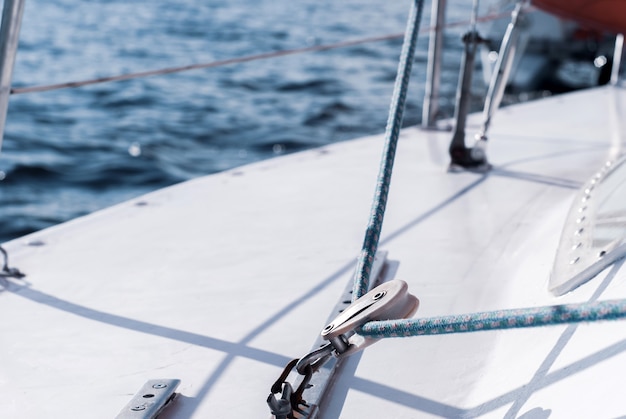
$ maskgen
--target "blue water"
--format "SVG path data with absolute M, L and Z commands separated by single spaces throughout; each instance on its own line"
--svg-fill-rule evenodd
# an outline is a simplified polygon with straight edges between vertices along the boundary
M 74 89 L 11 96 L 0 167 L 0 243 L 168 185 L 270 157 L 384 131 L 401 41 L 388 41 L 342 49 Z M 15 87 L 64 82 L 183 65 L 403 31 L 410 1 L 330 0 L 208 0 L 204 1 L 124 0 L 27 0 L 13 83 Z M 448 31 L 442 83 L 442 109 L 450 115 L 460 60 L 462 26 Z M 420 122 L 428 36 L 420 36 L 405 125 Z M 447 15 L 451 21 L 467 17 L 469 5 L 451 4 Z M 429 7 L 425 9 L 423 25 L 428 25 Z

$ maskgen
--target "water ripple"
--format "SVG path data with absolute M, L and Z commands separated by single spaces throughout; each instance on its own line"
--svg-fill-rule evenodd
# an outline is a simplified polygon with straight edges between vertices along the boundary
M 393 83 L 400 41 L 390 41 L 338 50 L 280 58 L 231 66 L 67 90 L 16 96 L 11 99 L 0 167 L 0 242 L 11 239 L 173 183 L 281 154 L 383 131 Z M 245 1 L 168 2 L 147 0 L 98 0 L 86 3 L 75 0 L 29 0 L 25 12 L 14 79 L 14 86 L 56 83 L 215 60 L 402 31 L 408 10 L 407 3 L 364 0 Z M 411 113 L 418 116 L 425 68 L 417 65 L 410 101 Z M 419 40 L 420 60 L 424 58 L 428 40 L 424 36 Z M 459 32 L 447 35 L 460 52 Z M 459 57 L 448 68 L 456 74 Z M 470 6 L 454 5 L 464 10 Z

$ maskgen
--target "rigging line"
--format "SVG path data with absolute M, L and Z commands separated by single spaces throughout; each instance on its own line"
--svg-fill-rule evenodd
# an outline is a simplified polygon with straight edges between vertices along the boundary
M 235 64 L 280 57 L 311 52 L 318 52 L 335 49 L 350 47 L 364 44 L 398 39 L 404 37 L 403 33 L 390 34 L 351 40 L 328 44 L 262 53 L 239 57 L 202 63 L 125 74 L 114 76 L 110 76 L 78 81 L 36 86 L 17 87 L 10 90 L 12 95 L 50 91 L 68 88 L 75 88 L 90 85 L 128 80 L 152 76 L 163 75 L 193 70 L 212 68 Z M 507 17 L 510 13 L 492 13 L 480 17 L 476 21 L 485 22 Z M 467 25 L 467 20 L 450 22 L 445 27 L 450 28 Z M 424 33 L 431 31 L 433 27 L 428 27 L 419 32 Z
M 382 228 L 397 145 L 403 118 L 412 65 L 414 58 L 423 6 L 423 0 L 414 0 L 408 20 L 390 107 L 384 139 L 384 147 L 368 224 L 364 240 L 357 264 L 354 280 L 352 300 L 354 302 L 368 291 L 370 283 L 370 274 L 379 242 Z
M 564 324 L 623 319 L 626 318 L 626 299 L 561 305 L 492 311 L 416 319 L 406 319 L 368 322 L 357 331 L 360 335 L 375 338 L 402 337 L 474 332 L 480 331 L 524 328 Z

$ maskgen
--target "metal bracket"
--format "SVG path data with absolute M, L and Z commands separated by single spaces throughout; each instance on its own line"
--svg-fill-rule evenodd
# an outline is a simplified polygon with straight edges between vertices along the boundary
M 298 409 L 298 416 L 309 419 L 316 419 L 320 414 L 325 397 L 333 386 L 337 376 L 341 374 L 349 358 L 339 358 L 331 356 L 334 350 L 331 344 L 327 342 L 318 335 L 309 354 L 305 358 L 304 365 L 297 360 L 287 366 L 287 374 L 294 369 L 296 363 L 301 364 L 298 378 L 294 383 L 295 388 L 302 389 L 302 394 L 296 394 L 298 390 L 294 390 L 296 400 L 291 403 L 293 409 Z M 387 259 L 388 251 L 378 251 L 375 256 L 370 275 L 372 285 L 376 285 L 388 278 L 393 277 L 394 267 L 398 262 L 389 262 Z M 328 323 L 350 306 L 353 292 L 353 279 L 351 278 L 332 313 L 327 319 Z M 278 383 L 284 383 L 288 376 L 284 374 L 279 378 Z M 272 393 L 276 395 L 280 392 L 278 388 L 272 387 Z M 313 375 L 308 373 L 314 371 Z M 305 400 L 305 403 L 298 403 Z M 270 406 L 273 411 L 274 406 Z
M 330 318 L 329 323 L 322 331 L 315 343 L 311 352 L 299 359 L 295 359 L 288 363 L 280 377 L 273 385 L 267 401 L 274 419 L 294 418 L 316 419 L 319 415 L 324 396 L 333 384 L 335 375 L 341 372 L 347 355 L 354 353 L 377 341 L 379 339 L 366 338 L 355 334 L 359 327 L 372 320 L 384 320 L 404 318 L 412 316 L 418 308 L 419 300 L 409 293 L 407 284 L 400 280 L 392 280 L 375 288 L 351 304 L 352 282 L 348 286 L 337 309 L 339 315 Z M 373 263 L 371 276 L 375 281 L 385 272 L 387 252 L 378 252 Z M 295 369 L 301 378 L 296 382 L 297 390 L 287 381 L 287 377 Z M 275 396 L 282 393 L 280 399 Z
M 379 320 L 401 319 L 411 317 L 417 310 L 419 306 L 419 301 L 416 297 L 409 293 L 407 283 L 401 280 L 392 280 L 375 288 L 354 302 L 323 329 L 320 336 L 332 344 L 338 357 L 346 356 L 363 349 L 379 340 L 361 336 L 355 333 L 359 327 L 370 321 Z
M 474 145 L 470 150 L 471 160 L 487 162 L 486 151 L 488 137 L 487 132 L 491 124 L 492 119 L 495 113 L 500 106 L 513 64 L 513 62 L 518 45 L 520 26 L 524 14 L 529 3 L 527 0 L 517 0 L 516 6 L 511 16 L 511 21 L 508 25 L 498 53 L 498 58 L 489 86 L 487 95 L 485 99 L 483 114 L 483 120 L 480 130 L 474 137 L 475 141 Z
M 403 280 L 392 280 L 378 286 L 352 303 L 328 324 L 321 332 L 321 338 L 329 342 L 306 355 L 298 361 L 295 368 L 300 374 L 304 374 L 306 368 L 312 366 L 315 371 L 333 354 L 337 359 L 347 356 L 366 348 L 381 339 L 359 336 L 356 332 L 358 328 L 370 321 L 400 319 L 409 318 L 416 312 L 419 306 L 419 300 L 408 292 L 408 285 Z
M 9 267 L 8 254 L 6 250 L 0 245 L 0 253 L 2 254 L 4 261 L 1 269 L 0 270 L 0 277 L 21 279 L 25 277 L 25 274 L 18 269 L 17 268 Z
M 175 391 L 182 380 L 176 379 L 159 379 L 157 380 L 151 380 L 147 381 L 118 415 L 115 419 L 154 419 L 173 401 L 176 396 Z

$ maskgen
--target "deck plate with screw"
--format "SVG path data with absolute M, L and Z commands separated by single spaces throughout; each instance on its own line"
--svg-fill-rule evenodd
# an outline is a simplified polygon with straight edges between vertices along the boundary
M 157 379 L 147 381 L 118 415 L 115 419 L 154 419 L 165 409 L 176 396 L 175 392 L 181 381 L 178 379 Z

